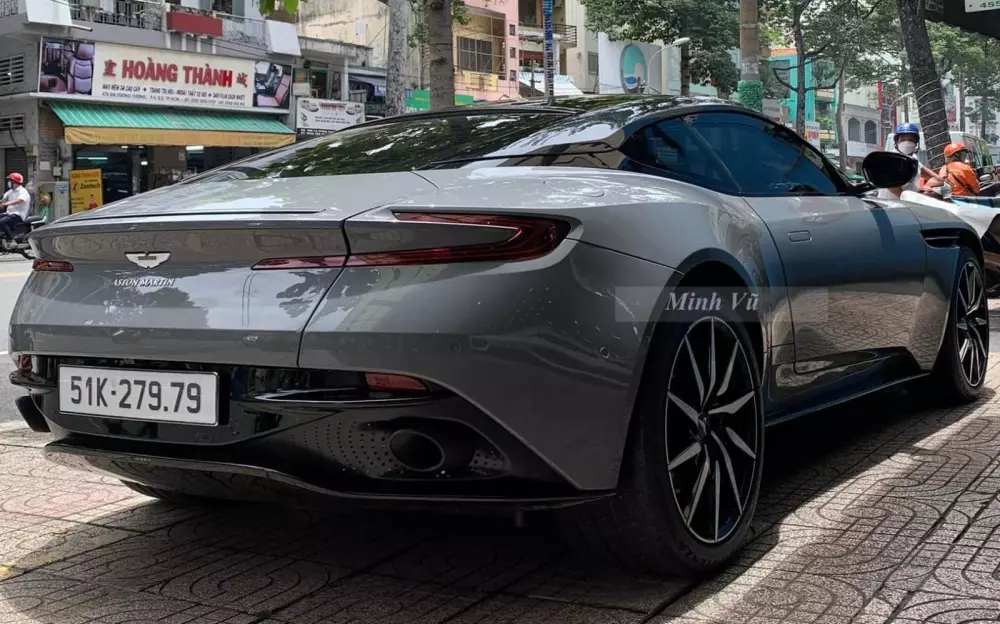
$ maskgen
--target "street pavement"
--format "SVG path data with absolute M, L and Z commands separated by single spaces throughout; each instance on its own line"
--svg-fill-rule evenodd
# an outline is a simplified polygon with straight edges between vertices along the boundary
M 986 397 L 976 404 L 956 409 L 934 410 L 898 391 L 769 429 L 764 483 L 750 543 L 731 566 L 710 578 L 693 581 L 666 580 L 625 573 L 583 561 L 568 552 L 557 530 L 542 516 L 531 516 L 523 529 L 504 519 L 353 510 L 336 506 L 320 510 L 283 510 L 273 506 L 219 506 L 184 508 L 138 496 L 112 479 L 73 471 L 43 461 L 39 452 L 50 436 L 32 433 L 16 423 L 0 424 L 0 624 L 142 624 L 667 624 L 887 623 L 1000 621 L 1000 368 L 993 358 Z M 8 315 L 25 269 L 0 266 L 0 305 Z M 0 413 L 10 418 L 13 407 L 5 394 Z

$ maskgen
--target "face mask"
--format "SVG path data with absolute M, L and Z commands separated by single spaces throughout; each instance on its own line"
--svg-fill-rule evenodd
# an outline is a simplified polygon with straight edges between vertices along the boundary
M 897 144 L 898 149 L 901 153 L 907 155 L 911 155 L 916 152 L 917 148 L 917 143 L 910 141 L 902 141 Z

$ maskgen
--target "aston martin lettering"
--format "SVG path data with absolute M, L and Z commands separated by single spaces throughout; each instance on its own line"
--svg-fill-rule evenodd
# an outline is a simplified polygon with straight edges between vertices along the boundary
M 147 288 L 153 288 L 172 287 L 176 278 L 150 277 L 142 277 L 140 278 L 117 278 L 111 284 L 116 287 Z

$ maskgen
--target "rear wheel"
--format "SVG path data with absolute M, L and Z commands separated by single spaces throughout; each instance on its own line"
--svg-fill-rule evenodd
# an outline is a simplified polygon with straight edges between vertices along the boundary
M 964 247 L 960 254 L 945 334 L 932 377 L 933 383 L 930 389 L 936 397 L 947 403 L 966 403 L 974 400 L 982 394 L 987 370 L 989 349 L 989 313 L 983 269 L 975 253 Z
M 681 323 L 672 323 L 661 339 L 655 339 L 635 416 L 638 421 L 625 463 L 618 493 L 612 498 L 565 510 L 562 515 L 569 535 L 584 555 L 596 555 L 612 563 L 662 574 L 690 576 L 711 571 L 729 559 L 743 543 L 757 502 L 763 457 L 763 413 L 758 370 L 752 339 L 739 319 L 719 312 Z

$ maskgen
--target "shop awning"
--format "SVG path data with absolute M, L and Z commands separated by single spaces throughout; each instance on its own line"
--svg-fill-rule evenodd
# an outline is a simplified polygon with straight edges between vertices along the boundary
M 214 147 L 254 147 L 269 148 L 285 146 L 295 141 L 295 134 L 277 119 L 256 114 L 104 105 L 65 101 L 49 100 L 48 105 L 65 125 L 65 140 L 71 144 L 94 145 L 116 144 L 129 145 L 160 145 L 175 146 L 198 145 Z

